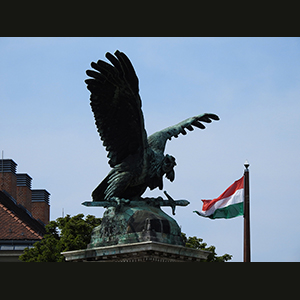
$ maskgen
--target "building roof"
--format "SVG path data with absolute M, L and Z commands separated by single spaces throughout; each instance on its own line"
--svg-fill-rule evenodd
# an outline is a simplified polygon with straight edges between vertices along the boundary
M 39 222 L 30 216 L 21 206 L 17 204 L 9 197 L 4 193 L 0 191 L 0 219 L 1 223 L 0 230 L 0 239 L 5 240 L 5 239 L 14 240 L 37 240 L 42 238 L 46 231 L 43 225 Z

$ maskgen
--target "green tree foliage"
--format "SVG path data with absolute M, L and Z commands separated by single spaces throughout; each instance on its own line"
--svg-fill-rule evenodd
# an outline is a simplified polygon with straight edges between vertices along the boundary
M 84 220 L 84 214 L 79 214 L 72 217 L 68 214 L 63 218 L 59 218 L 54 221 L 50 221 L 48 225 L 46 225 L 46 233 L 44 237 L 41 241 L 35 243 L 32 249 L 26 248 L 23 255 L 20 256 L 20 260 L 27 262 L 60 262 L 64 261 L 64 256 L 60 254 L 61 252 L 82 249 L 86 248 L 88 243 L 90 242 L 90 236 L 93 228 L 101 224 L 101 219 L 88 214 Z
M 212 252 L 205 261 L 206 262 L 225 262 L 229 260 L 231 260 L 232 256 L 233 255 L 225 254 L 222 256 L 217 256 L 217 254 L 215 251 L 216 247 L 214 246 L 207 247 L 207 243 L 203 243 L 203 239 L 199 238 L 195 237 L 197 236 L 189 237 L 187 238 L 185 233 L 181 233 L 186 247 L 197 249 L 205 250 L 210 251 Z

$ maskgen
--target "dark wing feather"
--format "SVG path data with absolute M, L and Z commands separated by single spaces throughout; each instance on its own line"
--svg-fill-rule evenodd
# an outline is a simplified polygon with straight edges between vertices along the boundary
M 127 156 L 142 153 L 147 145 L 147 135 L 144 126 L 144 120 L 141 108 L 141 100 L 139 94 L 138 79 L 130 61 L 124 53 L 116 51 L 114 57 L 111 53 L 106 53 L 106 57 L 113 65 L 100 60 L 96 63 L 92 62 L 91 65 L 94 70 L 86 70 L 86 74 L 93 78 L 85 80 L 87 87 L 91 93 L 90 97 L 92 110 L 94 114 L 96 125 L 102 141 L 108 152 L 109 162 L 111 168 L 123 161 Z
M 148 141 L 149 146 L 155 151 L 158 152 L 163 153 L 165 148 L 166 143 L 169 138 L 170 141 L 172 137 L 177 138 L 179 134 L 186 135 L 188 133 L 184 130 L 187 129 L 190 131 L 194 130 L 193 126 L 197 127 L 201 129 L 205 129 L 205 126 L 201 122 L 211 123 L 212 121 L 211 119 L 215 120 L 219 120 L 219 117 L 214 114 L 206 113 L 201 115 L 200 115 L 189 118 L 173 126 L 168 127 L 149 136 Z

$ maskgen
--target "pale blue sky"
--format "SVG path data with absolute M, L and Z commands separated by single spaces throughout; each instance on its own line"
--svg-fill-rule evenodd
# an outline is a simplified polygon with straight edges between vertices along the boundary
M 140 81 L 140 89 L 147 132 L 149 134 L 194 115 L 209 112 L 218 114 L 221 120 L 207 125 L 205 131 L 195 130 L 168 143 L 166 152 L 175 156 L 178 164 L 175 168 L 176 178 L 173 184 L 164 179 L 166 191 L 176 199 L 187 199 L 192 203 L 186 208 L 177 208 L 175 219 L 187 235 L 201 237 L 210 245 L 215 245 L 218 254 L 231 253 L 234 261 L 242 261 L 243 243 L 243 217 L 227 220 L 212 220 L 200 217 L 191 212 L 202 207 L 201 199 L 209 199 L 217 197 L 234 181 L 243 175 L 243 163 L 247 158 L 250 163 L 251 243 L 252 261 L 300 261 L 300 227 L 298 213 L 300 206 L 299 164 L 300 94 L 300 38 L 294 38 L 71 38 L 48 38 L 0 38 L 0 150 L 4 150 L 4 158 L 12 158 L 18 165 L 17 172 L 27 172 L 33 179 L 32 188 L 46 188 L 50 192 L 51 220 L 61 216 L 63 207 L 66 214 L 74 215 L 80 213 L 102 216 L 104 209 L 83 207 L 80 203 L 89 199 L 92 191 L 110 170 L 104 149 L 97 133 L 89 103 L 89 93 L 84 82 L 86 69 L 90 68 L 90 62 L 103 59 L 106 52 L 113 52 L 117 49 L 126 53 L 132 61 Z M 155 190 L 145 195 L 163 196 L 161 191 Z M 163 208 L 167 213 L 171 214 L 171 208 Z

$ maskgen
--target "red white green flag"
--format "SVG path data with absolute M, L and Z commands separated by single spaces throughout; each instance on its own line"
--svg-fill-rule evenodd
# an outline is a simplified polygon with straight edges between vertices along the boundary
M 201 211 L 192 211 L 201 216 L 206 217 L 213 219 L 220 218 L 224 218 L 226 219 L 236 217 L 244 214 L 244 176 L 236 181 L 223 192 L 219 197 L 212 200 L 202 200 L 203 206 Z

